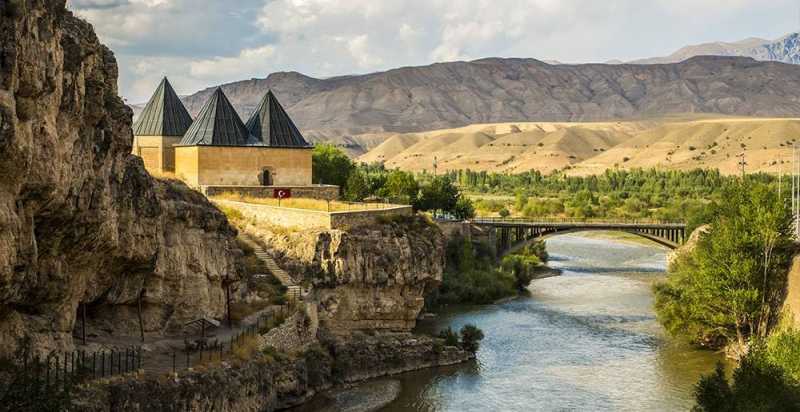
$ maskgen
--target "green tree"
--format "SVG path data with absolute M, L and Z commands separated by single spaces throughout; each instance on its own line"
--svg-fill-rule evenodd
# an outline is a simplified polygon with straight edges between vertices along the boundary
M 344 195 L 346 200 L 356 202 L 364 200 L 368 196 L 370 195 L 370 188 L 366 176 L 359 169 L 354 169 L 350 174 L 346 182 Z
M 698 412 L 716 412 L 720 411 L 729 412 L 774 411 L 800 411 L 800 391 L 797 381 L 790 376 L 781 366 L 769 361 L 769 351 L 762 342 L 758 341 L 754 343 L 747 355 L 743 357 L 733 373 L 732 382 L 728 382 L 720 364 L 714 374 L 702 377 L 695 389 L 696 406 L 692 410 Z
M 519 290 L 525 290 L 528 286 L 535 276 L 535 273 L 542 264 L 538 257 L 534 255 L 524 255 L 512 254 L 504 257 L 501 262 L 501 269 L 512 275 L 515 280 L 515 287 Z
M 451 213 L 453 212 L 460 196 L 460 192 L 452 183 L 450 179 L 444 176 L 437 176 L 421 188 L 420 195 L 415 205 L 416 210 L 429 211 L 441 211 Z
M 471 324 L 467 324 L 460 329 L 461 341 L 461 346 L 464 350 L 475 353 L 479 350 L 480 342 L 484 337 L 482 330 L 475 326 Z
M 348 179 L 355 166 L 348 156 L 340 149 L 330 144 L 319 144 L 314 147 L 312 154 L 312 177 L 313 183 L 320 183 L 340 186 L 344 191 Z
M 694 342 L 705 346 L 718 347 L 735 341 L 742 348 L 751 336 L 764 337 L 776 319 L 792 251 L 791 215 L 785 204 L 779 201 L 774 190 L 766 185 L 754 183 L 731 184 L 724 191 L 725 202 L 721 202 L 708 232 L 702 236 L 694 250 L 681 256 L 673 266 L 666 282 L 655 285 L 656 311 L 659 319 L 673 335 L 685 335 Z
M 398 202 L 409 204 L 413 204 L 417 198 L 420 189 L 419 184 L 412 173 L 398 170 L 394 170 L 389 173 L 386 182 L 385 189 L 389 197 Z
M 475 217 L 475 209 L 473 204 L 470 199 L 469 199 L 460 195 L 452 212 L 455 218 L 463 220 L 470 219 Z

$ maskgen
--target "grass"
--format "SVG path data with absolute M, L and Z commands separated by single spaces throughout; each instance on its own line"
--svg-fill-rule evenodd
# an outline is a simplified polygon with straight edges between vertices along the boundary
M 300 198 L 289 198 L 280 201 L 280 207 L 329 212 L 376 210 L 391 208 L 398 205 L 394 205 L 382 203 L 356 203 L 340 201 L 329 201 L 316 199 Z M 278 207 L 279 203 L 278 199 L 268 198 L 261 198 L 243 195 L 239 193 L 228 192 L 212 197 L 212 200 L 223 200 L 234 201 Z
M 234 358 L 242 361 L 246 361 L 250 359 L 259 352 L 259 342 L 256 336 L 247 336 L 243 337 L 233 348 L 232 353 Z

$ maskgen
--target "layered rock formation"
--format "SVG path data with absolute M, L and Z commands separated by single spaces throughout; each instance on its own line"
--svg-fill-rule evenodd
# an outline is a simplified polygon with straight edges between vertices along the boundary
M 745 57 L 700 56 L 679 63 L 659 65 L 609 65 L 603 64 L 553 65 L 533 59 L 490 58 L 467 62 L 449 62 L 417 67 L 407 67 L 369 74 L 316 79 L 297 73 L 274 73 L 265 78 L 240 81 L 222 85 L 223 90 L 243 116 L 247 116 L 267 89 L 271 88 L 300 128 L 310 137 L 321 136 L 347 145 L 354 142 L 341 136 L 371 132 L 414 132 L 449 128 L 481 123 L 536 121 L 580 121 L 651 117 L 687 113 L 716 113 L 733 115 L 788 116 L 800 113 L 800 103 L 795 95 L 785 92 L 800 87 L 800 70 L 794 65 L 758 61 Z M 196 113 L 214 89 L 213 87 L 184 98 L 190 112 Z
M 0 2 L 0 222 L 0 352 L 10 351 L 19 336 L 30 335 L 39 349 L 68 348 L 80 303 L 86 305 L 91 324 L 118 333 L 138 334 L 138 304 L 141 298 L 145 330 L 159 332 L 201 315 L 221 318 L 224 308 L 222 281 L 236 278 L 234 232 L 223 215 L 204 198 L 177 183 L 156 181 L 145 172 L 141 160 L 131 155 L 131 112 L 117 95 L 117 66 L 112 52 L 99 43 L 90 25 L 67 12 L 64 0 L 17 0 Z
M 299 356 L 274 359 L 263 357 L 241 364 L 227 362 L 218 368 L 181 374 L 180 378 L 168 378 L 157 380 L 117 379 L 106 384 L 83 387 L 74 397 L 75 409 L 83 411 L 167 411 L 266 412 L 288 408 L 302 403 L 318 393 L 339 384 L 354 383 L 366 379 L 430 367 L 451 365 L 471 359 L 475 356 L 455 347 L 442 346 L 439 339 L 402 333 L 371 336 L 357 333 L 346 340 L 335 338 L 324 342 L 324 346 L 315 344 Z
M 408 331 L 414 327 L 417 317 L 424 304 L 424 296 L 441 282 L 444 265 L 445 238 L 438 227 L 417 216 L 413 216 L 367 227 L 361 226 L 348 231 L 315 229 L 302 231 L 274 230 L 264 226 L 251 225 L 244 229 L 264 242 L 288 271 L 298 276 L 297 281 L 311 286 L 308 301 L 316 303 L 320 327 L 336 333 L 344 333 L 356 330 L 375 330 Z

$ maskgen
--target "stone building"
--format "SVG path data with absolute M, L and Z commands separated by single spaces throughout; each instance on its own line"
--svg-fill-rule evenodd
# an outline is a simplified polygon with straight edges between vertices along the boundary
M 192 123 L 192 119 L 167 79 L 164 78 L 138 118 L 133 127 L 134 138 L 132 152 L 142 158 L 148 171 L 155 173 L 174 172 L 175 166 L 175 157 L 174 146 L 179 143 Z
M 272 197 L 274 188 L 291 189 L 292 196 L 328 199 L 338 198 L 338 186 L 312 185 L 312 147 L 303 137 L 299 130 L 271 91 L 267 92 L 245 125 L 221 89 L 216 89 L 193 121 L 166 78 L 161 83 L 134 126 L 134 153 L 142 157 L 148 170 L 152 173 L 172 172 L 189 185 L 209 195 L 225 192 L 238 192 L 255 197 Z
M 176 148 L 176 175 L 190 185 L 196 187 L 219 186 L 310 186 L 312 182 L 311 154 L 312 148 L 304 139 L 297 128 L 277 101 L 272 93 L 268 92 L 246 125 L 242 121 L 222 91 L 219 87 L 211 96 Z

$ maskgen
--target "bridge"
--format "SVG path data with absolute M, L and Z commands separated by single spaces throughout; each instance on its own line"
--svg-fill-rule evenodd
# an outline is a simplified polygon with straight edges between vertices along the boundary
M 514 252 L 535 240 L 539 240 L 551 235 L 585 231 L 619 231 L 637 235 L 669 248 L 674 249 L 683 244 L 686 239 L 686 225 L 682 223 L 642 220 L 601 220 L 589 219 L 585 220 L 569 219 L 489 218 L 477 218 L 472 220 L 472 224 L 493 229 L 498 255 L 503 255 Z

